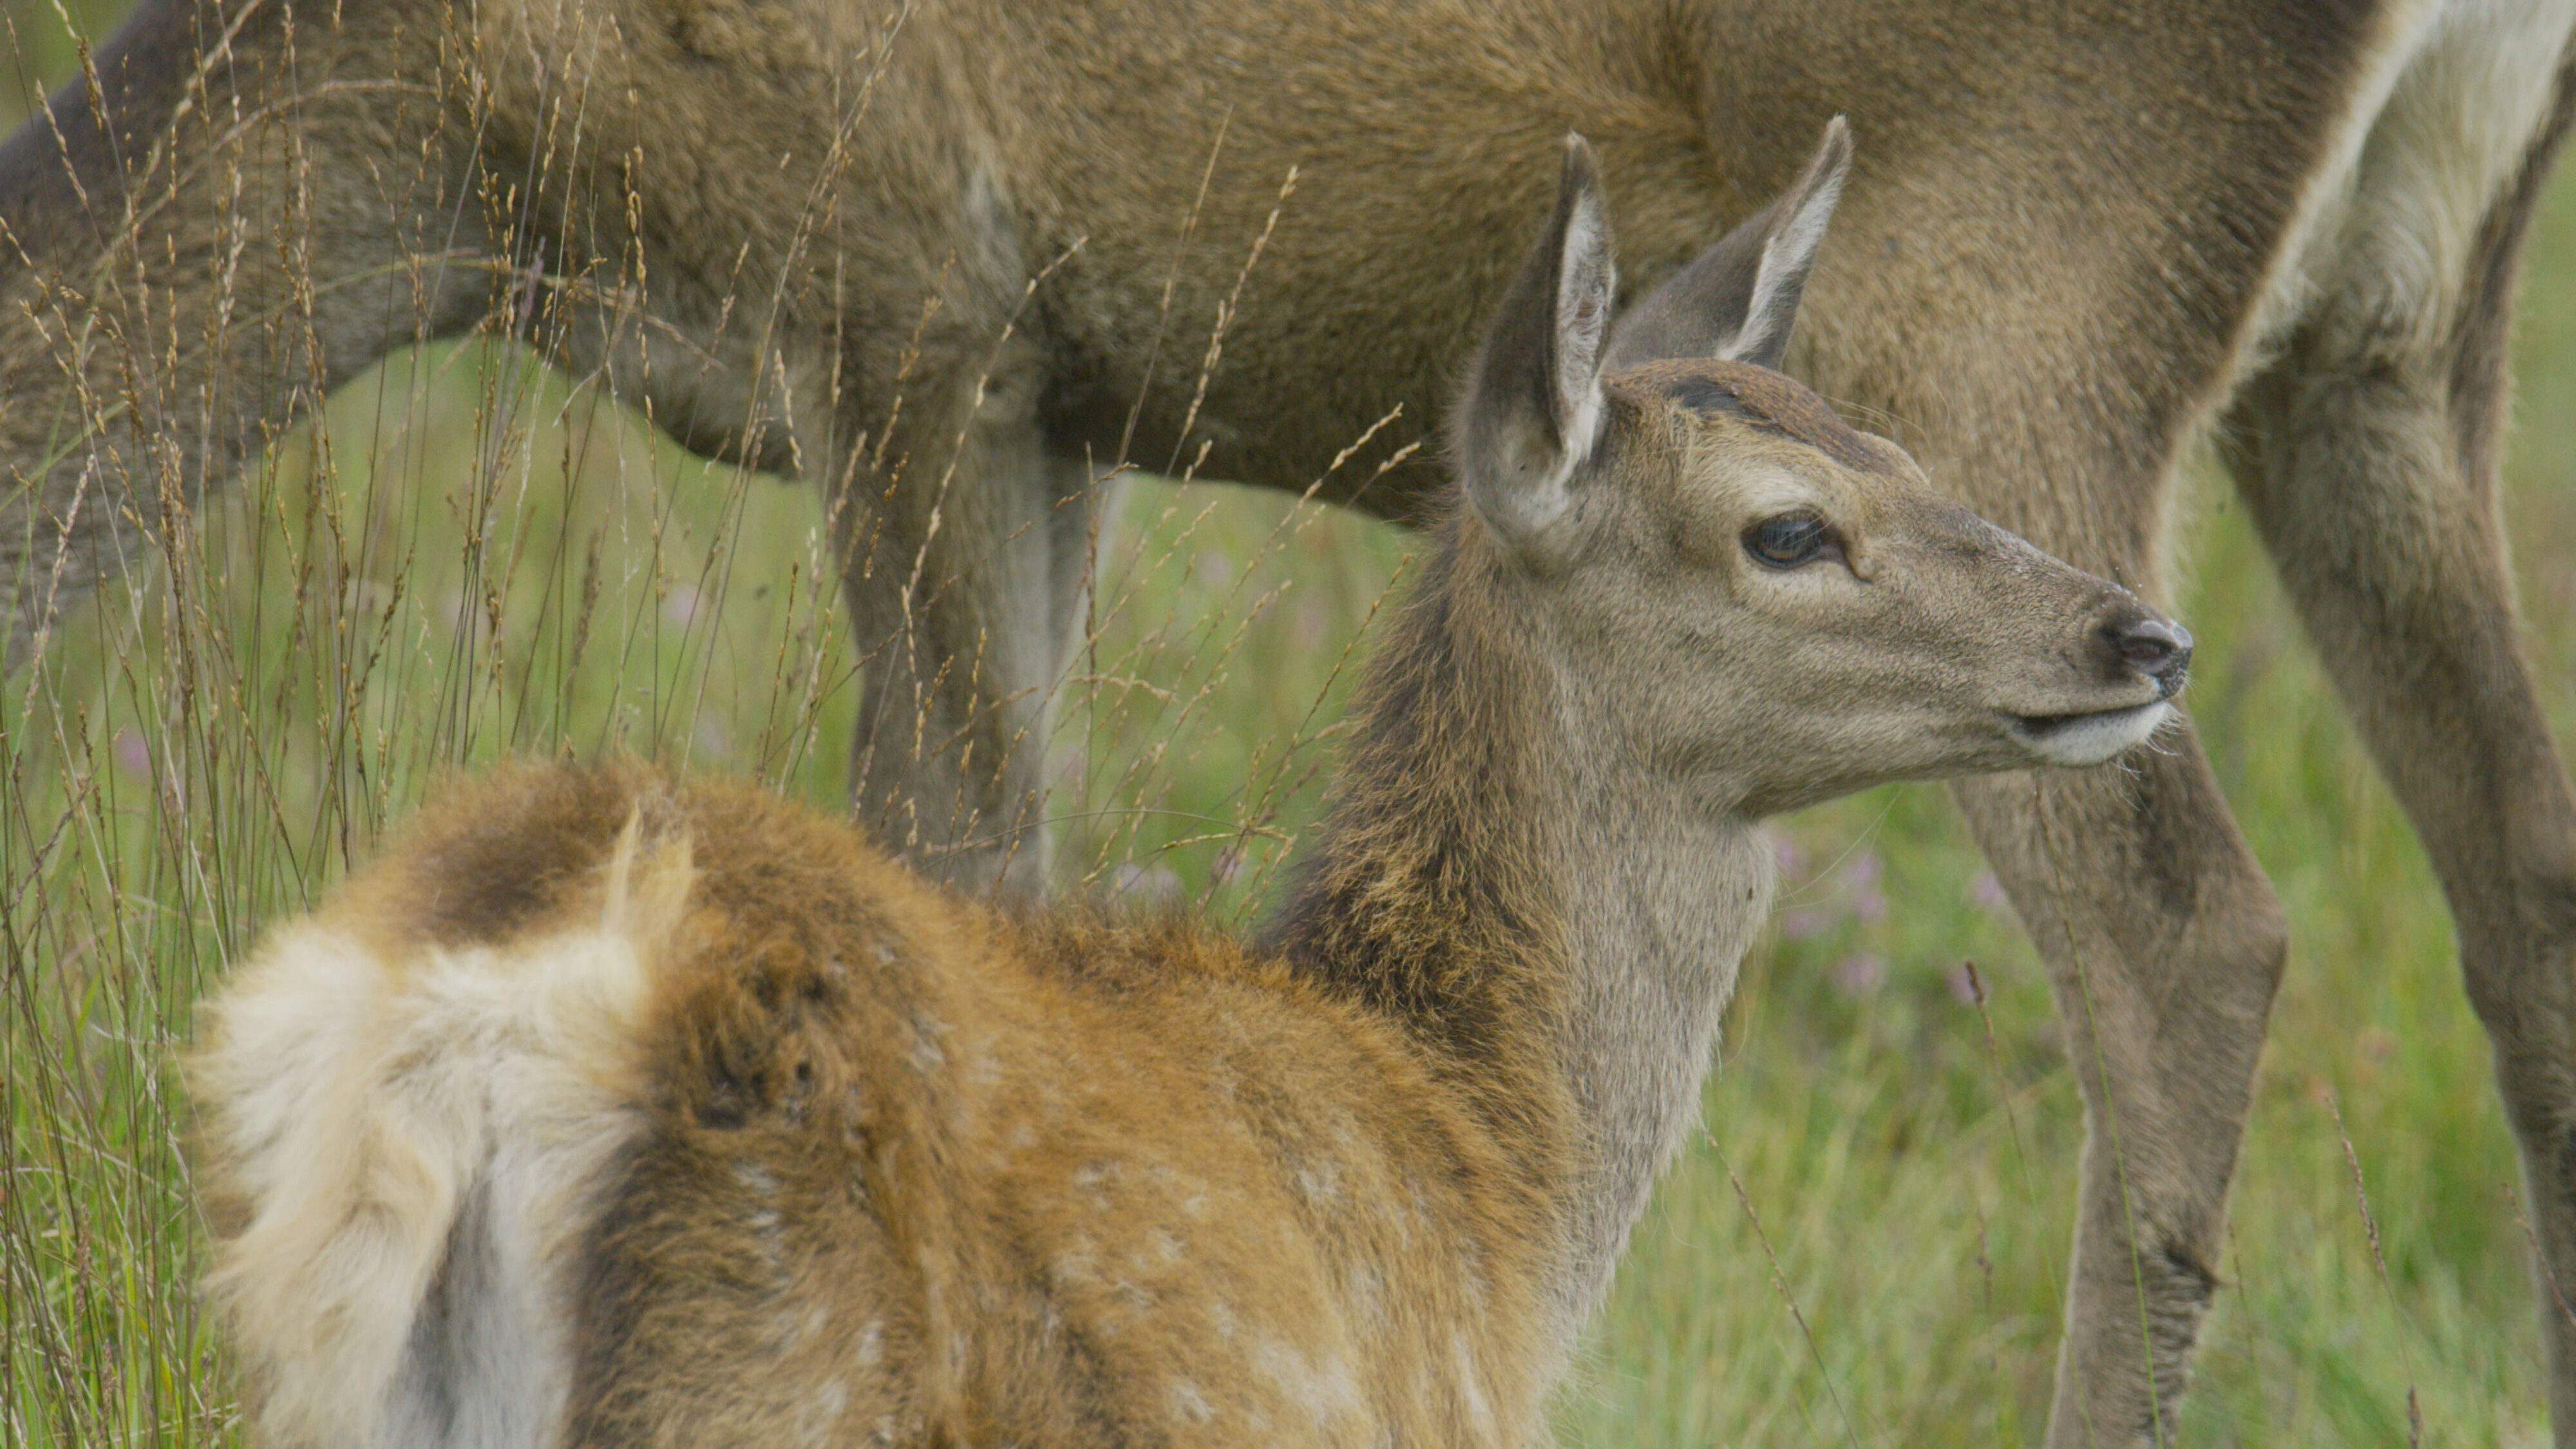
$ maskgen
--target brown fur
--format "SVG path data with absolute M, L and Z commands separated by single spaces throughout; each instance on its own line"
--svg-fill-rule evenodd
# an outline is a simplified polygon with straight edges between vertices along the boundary
M 651 1124 L 608 1188 L 585 1249 L 570 1444 L 793 1443 L 831 1382 L 849 1385 L 821 1427 L 854 1443 L 890 1423 L 895 1441 L 1063 1443 L 1115 1441 L 1199 1411 L 1303 1437 L 1313 1404 L 1242 1366 L 1257 1333 L 1280 1332 L 1283 1374 L 1299 1354 L 1330 1355 L 1361 1407 L 1407 1442 L 1436 1442 L 1465 1417 L 1446 1368 L 1429 1384 L 1403 1372 L 1449 1359 L 1448 1330 L 1466 1325 L 1484 1381 L 1506 1385 L 1531 1352 L 1528 1293 L 1549 1155 L 1497 1152 L 1494 1138 L 1432 1088 L 1400 1038 L 1227 943 L 1181 927 L 1133 927 L 1069 918 L 997 922 L 921 886 L 835 825 L 746 790 L 610 770 L 523 769 L 456 794 L 345 906 L 385 934 L 415 929 L 408 909 L 375 910 L 479 877 L 497 852 L 550 854 L 591 895 L 625 813 L 640 807 L 703 862 L 689 917 L 654 996 L 641 1086 Z M 1370 1323 L 1333 1287 L 1363 1281 L 1395 1306 Z M 1536 1408 L 1524 1394 L 1506 1407 L 1521 1438 Z
M 653 985 L 634 1089 L 647 1126 L 606 1183 L 583 1245 L 568 1444 L 903 1442 L 1066 1444 L 1276 1436 L 1298 1442 L 1451 1442 L 1475 1421 L 1461 1393 L 1490 1395 L 1494 1442 L 1526 1440 L 1538 1424 L 1536 1296 L 1560 1154 L 1543 1110 L 1506 1138 L 1428 1074 L 1419 1048 L 1389 1023 L 1203 931 L 1083 918 L 996 919 L 923 886 L 837 825 L 742 788 L 612 768 L 522 767 L 447 793 L 324 917 L 369 937 L 508 947 L 566 912 L 595 912 L 622 821 L 640 811 L 651 839 L 685 837 L 700 866 L 688 909 Z M 515 856 L 550 860 L 544 912 L 424 908 Z
M 1534 1350 L 1531 1295 L 1550 1164 L 1544 1141 L 1500 1144 L 1427 1081 L 1417 1059 L 1382 1025 L 1301 989 L 1276 966 L 1187 931 L 1052 922 L 1008 931 L 973 976 L 934 946 L 915 991 L 875 1001 L 833 987 L 795 947 L 774 948 L 763 978 L 710 980 L 670 1024 L 672 1130 L 643 1151 L 592 1244 L 596 1310 L 584 1324 L 583 1355 L 601 1387 L 575 1402 L 573 1442 L 648 1443 L 677 1396 L 698 1394 L 743 1441 L 773 1438 L 747 1426 L 799 1411 L 816 1372 L 779 1343 L 780 1298 L 814 1318 L 785 1332 L 828 1363 L 887 1323 L 884 1390 L 853 1396 L 856 1423 L 918 1414 L 958 1443 L 1058 1443 L 1183 1436 L 1202 1414 L 1244 1432 L 1329 1442 L 1391 1432 L 1402 1442 L 1440 1442 L 1469 1422 L 1460 1374 L 1489 1386 L 1520 1382 Z M 1527 1436 L 1539 1405 L 1519 1392 L 1500 1406 L 1505 1441 Z M 747 1162 L 777 1179 L 773 1197 L 721 1176 Z M 775 1247 L 759 1243 L 748 1222 L 765 1209 L 785 1226 Z M 742 1088 L 691 1103 L 687 1085 L 712 1080 Z M 802 1006 L 803 1030 L 780 1034 L 781 998 Z M 1471 1363 L 1450 1368 L 1450 1336 L 1464 1327 Z M 831 947 L 873 951 L 832 921 Z M 853 1042 L 897 1047 L 854 1062 Z
M 2066 559 L 2153 590 L 2176 456 L 2210 424 L 2441 873 L 2524 1144 L 2546 1273 L 2576 1282 L 2576 1171 L 2559 1167 L 2576 1113 L 2576 943 L 2576 812 L 2520 658 L 2491 496 L 2510 276 L 2534 192 L 2565 127 L 2565 8 L 2300 0 L 2080 3 L 1511 0 L 1502 4 L 952 0 L 881 14 L 812 0 L 505 0 L 470 8 L 352 0 L 323 15 L 150 0 L 85 81 L 0 151 L 0 546 L 16 658 L 59 604 L 124 558 L 128 523 L 181 540 L 194 498 L 281 419 L 399 343 L 468 328 L 531 262 L 555 276 L 534 321 L 576 371 L 597 368 L 681 440 L 814 478 L 839 529 L 870 694 L 854 757 L 861 810 L 907 854 L 964 883 L 1043 879 L 1037 738 L 1086 581 L 1094 477 L 1126 459 L 1301 489 L 1394 405 L 1406 415 L 1323 492 L 1407 520 L 1428 516 L 1435 468 L 1372 469 L 1425 425 L 1545 198 L 1527 163 L 1572 124 L 1599 138 L 1634 281 L 1651 285 L 1783 182 L 1826 116 L 1848 112 L 1861 154 L 1791 364 L 1824 394 L 1880 419 L 1963 501 Z M 2116 1118 L 2134 1172 L 2089 1155 L 2052 1445 L 2152 1441 L 2171 1427 L 2285 939 L 2279 909 L 2188 736 L 2127 787 L 2091 780 L 1966 787 L 1967 810 L 2105 1071 L 2083 1074 L 2097 1128 Z M 1299 185 L 1243 291 L 1203 398 L 1194 359 L 1295 167 Z M 2547 1311 L 2562 1444 L 2576 1442 L 2576 1332 Z M 243 12 L 220 63 L 191 68 Z

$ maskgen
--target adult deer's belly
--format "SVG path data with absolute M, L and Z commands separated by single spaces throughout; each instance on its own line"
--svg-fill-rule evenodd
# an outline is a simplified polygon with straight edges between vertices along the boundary
M 2287 238 L 2251 330 L 2247 373 L 2303 324 L 2322 316 L 2365 331 L 2405 318 L 2446 327 L 2476 269 L 2472 255 L 2490 210 L 2511 185 L 2556 98 L 2556 82 L 2576 30 L 2576 0 L 2432 0 L 2390 30 L 2309 183 L 2298 223 Z M 2443 340 L 2426 335 L 2402 340 L 2428 346 Z

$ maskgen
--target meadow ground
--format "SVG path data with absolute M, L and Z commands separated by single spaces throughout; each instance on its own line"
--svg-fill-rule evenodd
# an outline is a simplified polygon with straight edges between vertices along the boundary
M 199 517 L 189 544 L 74 612 L 35 668 L 0 691 L 0 1433 L 11 1446 L 218 1443 L 235 1434 L 224 1360 L 190 1292 L 203 1245 L 180 1151 L 190 1117 L 171 1064 L 195 1000 L 270 921 L 311 901 L 448 765 L 515 751 L 623 746 L 758 775 L 814 803 L 836 801 L 855 687 L 806 491 L 690 461 L 619 409 L 510 347 L 465 343 L 403 355 L 356 383 Z M 1904 1445 L 2034 1443 L 2043 1422 L 2080 1121 L 2059 1027 L 2030 953 L 1937 786 L 1885 790 L 1780 823 L 1781 909 L 1746 971 L 1707 1098 L 1707 1130 L 1660 1189 L 1560 1417 L 1568 1445 Z M 2296 935 L 2231 1209 L 2222 1294 L 2174 1442 L 2193 1445 L 2404 1444 L 2413 1397 L 2428 1445 L 2530 1445 L 2546 1437 L 2514 1163 L 2438 896 L 2416 845 L 2353 741 L 2226 488 L 2203 467 L 2187 495 L 2173 603 L 2203 641 L 2189 702 L 2253 846 L 2286 899 Z M 1418 540 L 1278 495 L 1152 482 L 1131 491 L 1104 581 L 1100 637 L 1065 697 L 1055 771 L 1064 885 L 1249 918 L 1316 804 L 1363 627 Z M 2576 174 L 2551 195 L 2522 299 L 2519 406 L 2505 504 L 2543 696 L 2564 741 L 2576 739 Z M 12 0 L 22 82 L 66 72 L 58 11 Z

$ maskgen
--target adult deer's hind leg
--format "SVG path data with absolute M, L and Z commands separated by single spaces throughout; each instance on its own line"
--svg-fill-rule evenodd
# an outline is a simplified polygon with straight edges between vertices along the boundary
M 2399 231 L 2426 209 L 2383 208 L 2400 219 L 2347 236 L 2322 294 L 2276 364 L 2243 394 L 2226 434 L 2239 487 L 2331 677 L 2428 851 L 2452 912 L 2469 996 L 2493 1041 L 2500 1088 L 2521 1150 L 2535 1233 L 2558 1444 L 2576 1440 L 2576 1144 L 2576 811 L 2521 654 L 2494 493 L 2495 439 L 2504 391 L 2503 339 L 2520 236 L 2567 115 L 2564 97 L 2478 224 L 2463 276 L 2412 276 L 2409 262 L 2441 254 Z M 2400 183 L 2399 156 L 2375 176 L 2376 138 L 2363 185 Z
M 2046 958 L 2088 1118 L 2074 1250 L 2048 1445 L 2053 1449 L 2110 1449 L 2169 1442 L 2192 1348 L 2215 1287 L 2227 1192 L 2287 938 L 2275 898 L 2232 821 L 2197 745 L 2186 733 L 2105 770 L 2010 776 L 1960 787 L 1970 823 Z

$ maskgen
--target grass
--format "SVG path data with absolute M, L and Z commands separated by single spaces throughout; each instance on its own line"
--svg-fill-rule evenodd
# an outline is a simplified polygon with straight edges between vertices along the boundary
M 235 1433 L 225 1366 L 189 1289 L 203 1247 L 181 1152 L 189 1115 L 170 1066 L 196 998 L 272 919 L 310 903 L 447 767 L 519 750 L 623 746 L 758 775 L 813 802 L 837 800 L 856 687 L 807 492 L 692 460 L 514 347 L 470 342 L 400 355 L 346 390 L 199 517 L 185 548 L 73 613 L 35 670 L 0 686 L 0 1424 L 8 1444 L 217 1443 Z M 1782 822 L 1782 909 L 1746 970 L 1697 1142 L 1657 1195 L 1560 1416 L 1568 1444 L 2026 1444 L 2043 1428 L 2080 1118 L 2055 1016 L 2032 958 L 1939 788 L 1888 789 Z M 2176 606 L 2204 642 L 2192 703 L 2238 816 L 2287 904 L 2296 934 L 2232 1204 L 2222 1294 L 2176 1439 L 2194 1445 L 2405 1443 L 2413 1394 L 2429 1445 L 2544 1443 L 2539 1361 L 2511 1152 L 2437 892 L 2404 823 L 2362 758 L 2235 508 L 2205 478 L 2192 489 Z M 1273 494 L 1149 483 L 1133 491 L 1102 592 L 1102 637 L 1064 703 L 1053 794 L 1067 887 L 1197 901 L 1228 919 L 1254 913 L 1318 798 L 1357 634 L 1417 544 L 1405 535 Z M 2505 500 L 2545 702 L 2564 739 L 2576 735 L 2576 440 L 2557 419 L 2576 417 L 2576 177 L 2552 193 L 2534 251 L 2517 347 L 2523 396 Z M 12 10 L 31 67 L 58 76 L 72 59 L 51 11 Z M 2355 1162 L 2386 1263 L 2373 1260 Z

